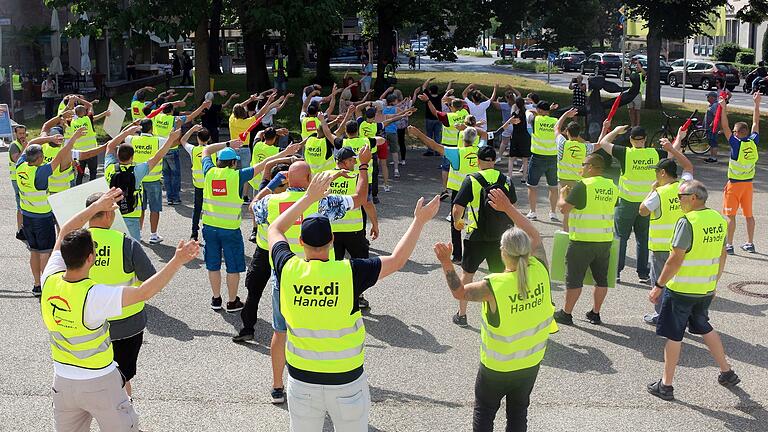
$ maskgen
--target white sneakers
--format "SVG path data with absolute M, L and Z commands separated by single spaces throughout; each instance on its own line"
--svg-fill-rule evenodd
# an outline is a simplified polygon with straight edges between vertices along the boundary
M 162 242 L 163 240 L 163 238 L 157 234 L 155 233 L 153 234 L 151 234 L 148 241 L 149 244 L 158 244 Z
M 560 221 L 557 216 L 555 212 L 550 211 L 549 213 L 549 217 L 550 221 L 555 222 L 560 222 Z
M 538 220 L 537 216 L 535 212 L 531 210 L 526 216 L 529 220 Z

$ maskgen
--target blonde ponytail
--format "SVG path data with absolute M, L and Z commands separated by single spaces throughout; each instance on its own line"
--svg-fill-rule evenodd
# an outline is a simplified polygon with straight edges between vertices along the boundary
M 518 285 L 517 287 L 520 299 L 527 299 L 528 290 L 527 283 L 529 259 L 531 252 L 531 241 L 527 234 L 521 228 L 513 227 L 503 233 L 501 240 L 501 252 L 510 259 L 516 260 L 517 266 Z

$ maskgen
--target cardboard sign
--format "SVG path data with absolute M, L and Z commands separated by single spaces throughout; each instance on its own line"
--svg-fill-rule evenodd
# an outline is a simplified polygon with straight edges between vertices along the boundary
M 84 209 L 87 197 L 96 192 L 105 192 L 109 190 L 108 184 L 102 178 L 98 178 L 91 181 L 61 192 L 51 195 L 48 200 L 56 219 L 60 225 L 64 223 L 72 217 Z M 116 210 L 114 223 L 111 228 L 122 232 L 129 236 L 130 234 L 126 225 L 120 212 Z
M 9 140 L 13 140 L 13 130 L 11 126 L 10 113 L 8 106 L 5 103 L 0 106 L 0 138 L 8 138 Z
M 103 126 L 104 130 L 110 137 L 114 138 L 119 134 L 122 129 L 122 126 L 126 116 L 126 111 L 121 108 L 114 100 L 110 100 L 108 109 L 112 113 L 105 118 Z
M 567 233 L 563 231 L 558 231 L 554 234 L 553 243 L 553 247 L 551 259 L 550 277 L 552 281 L 564 283 L 566 270 L 566 252 L 570 241 Z M 608 287 L 613 288 L 616 284 L 615 275 L 617 274 L 618 262 L 618 249 L 619 243 L 618 239 L 614 238 L 611 249 L 608 272 Z M 594 286 L 594 281 L 590 269 L 588 268 L 584 278 L 584 286 Z

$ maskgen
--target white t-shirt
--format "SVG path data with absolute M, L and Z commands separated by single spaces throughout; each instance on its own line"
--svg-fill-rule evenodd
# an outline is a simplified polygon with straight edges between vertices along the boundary
M 100 284 L 96 284 L 89 290 L 84 308 L 83 319 L 85 325 L 90 328 L 95 328 L 105 324 L 108 318 L 119 316 L 122 312 L 122 296 L 123 288 Z M 94 379 L 108 374 L 116 368 L 115 362 L 105 368 L 98 370 L 91 370 L 63 364 L 54 361 L 54 373 L 63 378 L 77 380 Z M 60 251 L 56 250 L 51 255 L 43 272 L 42 281 L 44 286 L 47 276 L 66 270 L 66 266 Z
M 464 101 L 467 105 L 469 110 L 470 115 L 473 115 L 476 119 L 478 123 L 477 128 L 485 131 L 487 128 L 487 110 L 490 106 L 492 102 L 490 99 L 480 103 L 481 104 L 474 104 L 469 98 L 465 98 Z
M 313 96 L 310 101 L 310 104 L 314 102 L 321 103 L 323 99 L 323 97 L 321 96 Z M 307 95 L 306 94 L 302 92 L 302 104 L 306 101 L 307 97 Z
M 275 108 L 271 108 L 263 117 L 261 123 L 265 126 L 271 126 L 273 122 L 273 116 L 277 113 L 277 109 Z
M 660 198 L 658 192 L 654 191 L 641 203 L 651 212 L 654 217 L 658 217 L 658 211 L 660 207 L 661 203 Z M 680 181 L 683 182 L 693 180 L 693 176 L 691 172 L 684 171 L 680 177 Z

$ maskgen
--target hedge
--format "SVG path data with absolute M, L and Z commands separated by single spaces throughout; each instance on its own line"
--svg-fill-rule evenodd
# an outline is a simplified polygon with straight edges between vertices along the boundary
M 714 56 L 717 61 L 733 62 L 736 60 L 736 56 L 743 48 L 737 44 L 733 43 L 723 43 L 716 46 L 714 52 Z
M 753 64 L 752 64 L 733 63 L 733 66 L 737 68 L 739 70 L 740 76 L 742 79 L 746 77 L 750 72 L 757 68 L 757 65 Z
M 752 49 L 743 49 L 737 53 L 735 59 L 735 63 L 746 64 L 755 64 L 755 51 Z

